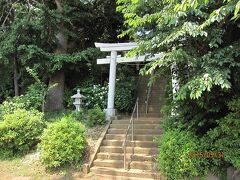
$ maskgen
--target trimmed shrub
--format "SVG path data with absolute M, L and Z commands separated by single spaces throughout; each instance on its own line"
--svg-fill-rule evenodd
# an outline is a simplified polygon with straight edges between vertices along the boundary
M 66 164 L 73 165 L 80 162 L 84 151 L 86 142 L 85 131 L 85 127 L 79 122 L 70 119 L 70 117 L 65 117 L 60 120 L 50 124 L 48 128 L 44 130 L 39 147 L 41 155 L 41 160 L 44 165 L 49 168 L 54 168 L 62 166 Z
M 96 107 L 93 109 L 88 110 L 87 119 L 87 125 L 91 127 L 97 125 L 102 125 L 106 123 L 105 114 L 98 105 L 97 107 Z
M 202 158 L 197 158 L 191 157 L 191 153 L 204 151 L 200 149 L 199 143 L 198 145 L 199 140 L 195 137 L 193 133 L 185 131 L 175 130 L 165 132 L 160 138 L 159 141 L 159 153 L 157 159 L 157 164 L 160 171 L 164 174 L 170 179 L 175 180 L 189 178 L 196 176 L 203 176 L 207 173 L 207 168 L 205 167 L 206 159 Z
M 28 111 L 24 109 L 17 109 L 12 111 L 12 113 L 3 115 L 3 121 L 0 122 L 0 154 L 5 157 L 7 156 L 11 156 L 25 153 L 32 149 L 39 141 L 40 140 L 40 136 L 43 130 L 45 125 L 43 121 L 43 114 L 39 112 L 34 110 Z

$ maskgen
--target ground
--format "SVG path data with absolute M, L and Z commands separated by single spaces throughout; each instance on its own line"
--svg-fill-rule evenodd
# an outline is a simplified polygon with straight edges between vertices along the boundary
M 39 157 L 39 152 L 35 151 L 28 154 L 23 157 L 16 158 L 11 160 L 5 160 L 0 161 L 0 180 L 40 180 L 44 179 L 48 180 L 62 180 L 66 179 L 69 180 L 73 179 L 90 180 L 95 179 L 94 175 L 90 174 L 86 175 L 82 172 L 81 167 L 79 168 L 73 168 L 67 167 L 54 171 L 47 171 L 41 163 Z M 84 158 L 84 163 L 88 162 L 89 155 L 94 151 L 95 143 L 97 142 L 98 138 L 103 130 L 105 126 L 95 126 L 97 127 L 89 128 L 87 131 L 87 138 L 88 146 L 86 152 L 87 152 Z

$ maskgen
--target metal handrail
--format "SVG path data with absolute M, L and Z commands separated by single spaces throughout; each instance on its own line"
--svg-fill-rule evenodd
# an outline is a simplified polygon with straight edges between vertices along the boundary
M 136 110 L 137 121 L 138 119 L 138 104 L 139 98 L 137 98 L 134 107 L 129 123 L 125 134 L 125 138 L 122 145 L 122 149 L 124 150 L 124 169 L 127 170 L 126 161 L 126 150 L 127 140 L 128 132 L 130 128 L 131 126 L 132 128 L 131 135 L 132 145 L 134 148 L 134 142 L 133 144 L 134 138 L 134 115 Z
M 153 83 L 154 82 L 150 82 L 149 88 L 148 88 L 146 97 L 145 102 L 145 114 L 148 114 L 148 107 L 149 101 L 151 94 Z M 151 78 L 155 73 L 155 71 L 152 71 L 151 74 Z
M 148 106 L 151 93 L 152 88 L 152 84 L 150 84 L 149 88 L 148 88 L 145 102 L 145 114 L 149 113 L 148 112 Z

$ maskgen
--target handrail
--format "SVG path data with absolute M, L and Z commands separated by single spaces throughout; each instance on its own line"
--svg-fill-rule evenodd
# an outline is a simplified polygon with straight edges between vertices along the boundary
M 148 88 L 147 93 L 145 100 L 145 114 L 148 114 L 148 107 L 149 101 L 151 94 L 153 83 L 154 82 L 150 82 L 150 84 Z M 151 78 L 155 73 L 155 71 L 152 71 L 151 74 Z
M 145 102 L 145 114 L 148 114 L 148 106 L 151 93 L 152 88 L 152 84 L 150 84 L 149 88 L 148 88 Z
M 128 132 L 130 128 L 131 126 L 132 128 L 131 135 L 132 139 L 131 137 L 132 141 L 132 145 L 134 148 L 134 142 L 133 144 L 134 138 L 134 115 L 136 110 L 137 119 L 138 121 L 138 104 L 139 98 L 137 98 L 134 107 L 129 123 L 126 131 L 124 140 L 122 146 L 123 151 L 124 149 L 124 169 L 127 170 L 126 163 L 126 150 L 127 140 Z

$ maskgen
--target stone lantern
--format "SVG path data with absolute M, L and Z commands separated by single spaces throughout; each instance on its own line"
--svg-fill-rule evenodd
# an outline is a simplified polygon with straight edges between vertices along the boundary
M 81 94 L 80 93 L 80 89 L 77 89 L 77 94 L 74 95 L 70 98 L 73 98 L 75 100 L 74 103 L 73 103 L 76 108 L 76 111 L 80 111 L 81 105 L 83 104 L 82 100 L 86 97 Z

